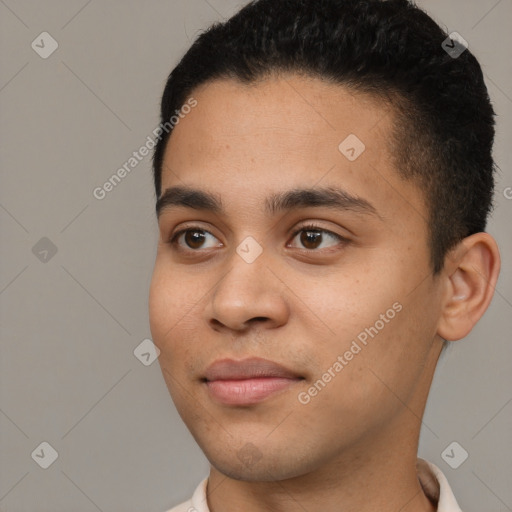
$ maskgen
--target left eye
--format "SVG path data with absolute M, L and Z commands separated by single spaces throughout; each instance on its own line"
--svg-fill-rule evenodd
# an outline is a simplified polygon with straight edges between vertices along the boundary
M 308 250 L 313 250 L 321 248 L 326 248 L 321 246 L 324 241 L 324 234 L 336 242 L 326 247 L 332 247 L 347 240 L 339 235 L 330 231 L 320 228 L 321 227 L 310 225 L 312 226 L 303 226 L 293 234 L 293 239 L 300 235 L 299 239 L 304 248 Z

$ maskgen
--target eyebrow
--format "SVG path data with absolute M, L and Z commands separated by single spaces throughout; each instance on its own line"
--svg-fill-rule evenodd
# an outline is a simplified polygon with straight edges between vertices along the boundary
M 349 210 L 364 214 L 374 215 L 382 219 L 373 205 L 366 199 L 354 196 L 342 189 L 330 186 L 331 187 L 298 188 L 273 194 L 265 199 L 265 212 L 270 215 L 295 209 L 311 207 L 321 207 L 344 211 Z M 156 203 L 156 213 L 158 219 L 163 212 L 176 207 L 182 207 L 211 212 L 217 214 L 224 214 L 225 210 L 220 195 L 187 186 L 174 186 L 166 189 Z

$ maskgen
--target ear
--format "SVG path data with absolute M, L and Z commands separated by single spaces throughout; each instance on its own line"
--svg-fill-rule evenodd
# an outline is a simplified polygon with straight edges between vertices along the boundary
M 466 336 L 482 316 L 488 307 L 493 296 L 500 269 L 500 256 L 497 244 L 493 237 L 486 233 L 480 232 L 463 239 L 450 253 L 445 260 L 445 266 L 443 270 L 443 279 L 446 283 L 441 313 L 439 320 L 437 334 L 446 340 L 455 341 Z

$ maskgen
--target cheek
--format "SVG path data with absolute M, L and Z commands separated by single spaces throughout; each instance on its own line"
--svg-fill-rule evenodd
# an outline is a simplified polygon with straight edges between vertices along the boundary
M 184 336 L 182 332 L 186 317 L 186 309 L 185 302 L 178 291 L 185 288 L 167 272 L 162 272 L 156 265 L 152 278 L 149 293 L 149 323 L 153 342 L 160 351 L 159 359 L 162 370 L 167 369 L 171 371 L 172 362 L 183 359 L 179 352 L 180 344 L 176 341 Z
M 160 351 L 158 359 L 162 374 L 174 403 L 179 404 L 184 402 L 180 392 L 180 382 L 186 382 L 187 366 L 187 344 L 182 342 L 184 335 L 182 330 L 184 323 L 180 319 L 184 316 L 183 306 L 178 297 L 176 283 L 168 273 L 161 272 L 160 268 L 156 264 L 149 291 L 149 316 L 150 328 L 153 342 Z
M 422 374 L 435 332 L 436 321 L 435 314 L 430 304 L 432 300 L 432 290 L 419 288 L 412 294 L 416 279 L 403 267 L 396 265 L 379 274 L 360 273 L 358 278 L 349 275 L 326 288 L 322 287 L 321 293 L 314 295 L 325 322 L 333 332 L 329 340 L 317 354 L 319 371 L 314 375 L 315 379 L 329 380 L 328 390 L 319 392 L 318 404 L 327 407 L 336 403 L 344 410 L 350 410 L 354 413 L 395 401 L 400 404 L 394 393 L 405 400 Z M 326 373 L 330 369 L 336 375 L 333 379 Z
M 179 274 L 167 268 L 157 260 L 150 285 L 149 296 L 149 321 L 154 344 L 161 350 L 167 350 L 176 334 L 187 325 L 187 318 L 198 299 L 190 293 L 183 273 Z
M 351 359 L 340 373 L 341 378 L 334 384 L 332 391 L 339 397 L 341 407 L 349 409 L 354 415 L 362 415 L 361 421 L 369 421 L 378 409 L 385 416 L 403 408 L 405 404 L 411 403 L 418 386 L 424 377 L 431 352 L 431 345 L 435 332 L 435 322 L 433 316 L 426 314 L 425 309 L 418 300 L 398 295 L 399 301 L 394 302 L 396 309 L 384 302 L 380 308 L 374 309 L 374 317 L 366 317 L 366 325 L 361 324 L 359 332 L 345 341 L 345 348 L 350 351 L 350 345 L 355 342 L 360 349 L 356 348 L 357 354 L 350 356 Z
M 159 269 L 158 265 L 155 265 L 149 291 L 149 320 L 153 341 L 161 350 L 161 345 L 166 332 L 172 324 L 174 312 L 169 291 L 169 285 L 165 275 Z
M 378 332 L 387 330 L 389 326 L 399 314 L 392 306 L 399 300 L 400 294 L 399 287 L 395 285 L 399 280 L 394 281 L 384 280 L 382 272 L 377 275 L 371 272 L 371 268 L 361 270 L 353 268 L 350 272 L 342 271 L 330 276 L 321 283 L 317 285 L 305 300 L 320 320 L 329 327 L 330 344 L 334 350 L 339 351 L 348 350 L 351 341 L 359 335 L 364 339 L 365 329 L 372 328 L 377 321 Z M 386 324 L 381 319 L 381 314 L 385 316 Z
M 160 349 L 159 362 L 170 390 L 175 387 L 170 376 L 177 377 L 183 384 L 198 372 L 197 365 L 201 366 L 203 359 L 210 357 L 208 351 L 204 346 L 205 338 L 200 331 L 201 327 L 200 319 L 202 310 L 209 296 L 207 293 L 210 286 L 206 284 L 204 289 L 198 286 L 196 282 L 191 282 L 186 273 L 175 268 L 171 269 L 166 262 L 157 261 L 151 281 L 149 293 L 149 320 L 153 343 Z

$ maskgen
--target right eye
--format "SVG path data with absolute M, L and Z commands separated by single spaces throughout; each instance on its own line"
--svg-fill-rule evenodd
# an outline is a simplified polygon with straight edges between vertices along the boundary
M 215 245 L 211 245 L 210 247 L 204 247 L 204 242 L 208 239 L 208 235 L 216 240 L 216 237 L 208 231 L 204 229 L 196 227 L 187 227 L 189 228 L 182 229 L 175 233 L 171 236 L 168 243 L 173 246 L 177 246 L 179 250 L 185 251 L 190 250 L 194 252 L 200 249 L 207 249 L 215 247 Z M 181 239 L 184 243 L 180 243 Z

